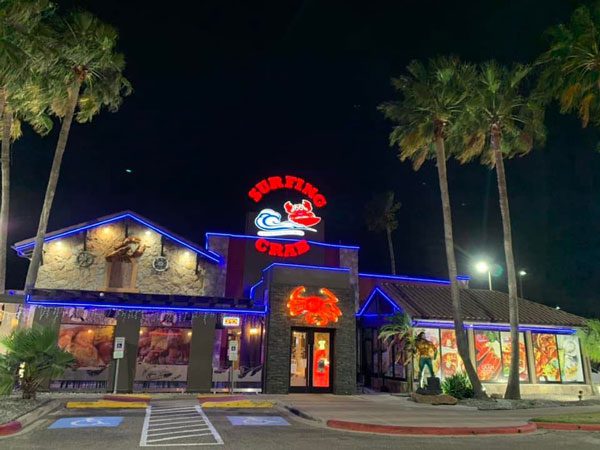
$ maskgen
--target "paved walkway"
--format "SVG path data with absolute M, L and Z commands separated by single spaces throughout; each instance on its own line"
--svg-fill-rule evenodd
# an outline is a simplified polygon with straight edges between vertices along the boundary
M 548 416 L 569 413 L 600 412 L 600 406 L 590 406 L 558 407 L 512 410 L 480 411 L 473 407 L 459 406 L 433 406 L 414 403 L 405 397 L 392 396 L 388 394 L 371 395 L 340 396 L 325 394 L 291 394 L 287 395 L 268 395 L 260 396 L 276 400 L 285 405 L 293 407 L 306 414 L 325 423 L 329 420 L 337 420 L 381 425 L 404 426 L 453 427 L 519 426 L 526 424 L 532 417 Z

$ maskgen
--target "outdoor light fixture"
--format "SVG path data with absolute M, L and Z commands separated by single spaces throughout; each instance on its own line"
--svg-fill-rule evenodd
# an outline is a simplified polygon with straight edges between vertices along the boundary
M 489 290 L 492 290 L 491 269 L 490 265 L 485 261 L 480 261 L 475 264 L 475 268 L 477 272 L 482 273 L 482 274 L 487 272 L 488 278 L 488 284 Z
M 251 335 L 255 335 L 259 334 L 259 329 L 254 327 L 249 329 L 249 334 Z
M 527 275 L 527 273 L 524 269 L 520 269 L 518 273 L 519 277 L 519 282 L 520 296 L 522 297 L 524 296 L 523 291 L 523 277 Z

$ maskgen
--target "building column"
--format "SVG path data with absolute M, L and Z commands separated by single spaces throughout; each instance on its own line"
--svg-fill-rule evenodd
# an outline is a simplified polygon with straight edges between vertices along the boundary
M 524 335 L 525 341 L 527 362 L 527 366 L 529 375 L 530 383 L 533 384 L 537 384 L 538 382 L 535 369 L 535 359 L 533 349 L 533 343 L 531 331 L 526 331 Z
M 215 331 L 216 319 L 215 315 L 194 315 L 192 322 L 192 339 L 190 347 L 190 353 L 187 377 L 187 392 L 210 392 L 212 385 L 212 355 L 215 337 Z
M 135 374 L 140 325 L 141 313 L 124 312 L 120 311 L 118 314 L 114 337 L 125 337 L 125 349 L 124 356 L 119 362 L 119 373 L 117 383 L 117 392 L 122 392 L 127 393 L 132 392 Z M 116 360 L 112 360 L 111 367 L 107 384 L 108 391 L 112 392 L 114 385 L 114 377 L 116 366 Z

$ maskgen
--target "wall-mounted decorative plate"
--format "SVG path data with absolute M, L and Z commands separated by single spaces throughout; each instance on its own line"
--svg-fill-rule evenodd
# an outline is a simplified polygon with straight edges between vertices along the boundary
M 89 252 L 85 251 L 82 251 L 77 255 L 76 262 L 79 267 L 86 268 L 92 265 L 94 261 L 95 257 L 94 255 Z
M 158 272 L 162 272 L 167 270 L 169 266 L 169 263 L 166 257 L 162 256 L 161 256 L 154 258 L 154 259 L 152 263 L 153 268 Z

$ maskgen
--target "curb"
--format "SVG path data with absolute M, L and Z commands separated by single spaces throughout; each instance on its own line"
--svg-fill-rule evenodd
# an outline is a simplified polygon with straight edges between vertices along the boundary
M 600 424 L 579 424 L 571 423 L 549 422 L 534 422 L 538 429 L 544 429 L 566 431 L 600 431 Z
M 42 416 L 56 409 L 60 406 L 61 402 L 60 400 L 48 400 L 36 408 L 22 415 L 15 420 L 0 425 L 0 436 L 8 436 L 19 432 L 37 420 Z
M 23 428 L 21 422 L 14 420 L 16 421 L 12 421 L 2 424 L 0 424 L 0 436 L 6 436 L 14 434 L 18 432 Z
M 125 396 L 117 394 L 113 395 L 106 395 L 102 397 L 102 400 L 112 401 L 125 402 L 144 402 L 149 403 L 151 400 L 151 398 L 144 396 L 131 396 L 129 395 Z
M 295 415 L 304 419 L 313 421 L 318 422 L 322 422 L 322 420 L 314 417 L 300 410 L 293 406 L 285 404 L 282 404 L 283 407 L 290 412 Z
M 399 435 L 425 435 L 448 436 L 481 435 L 518 434 L 535 432 L 537 428 L 536 424 L 531 422 L 523 425 L 515 426 L 491 427 L 432 427 L 410 426 L 397 426 L 372 424 L 334 420 L 327 420 L 327 426 L 331 428 L 354 431 Z

